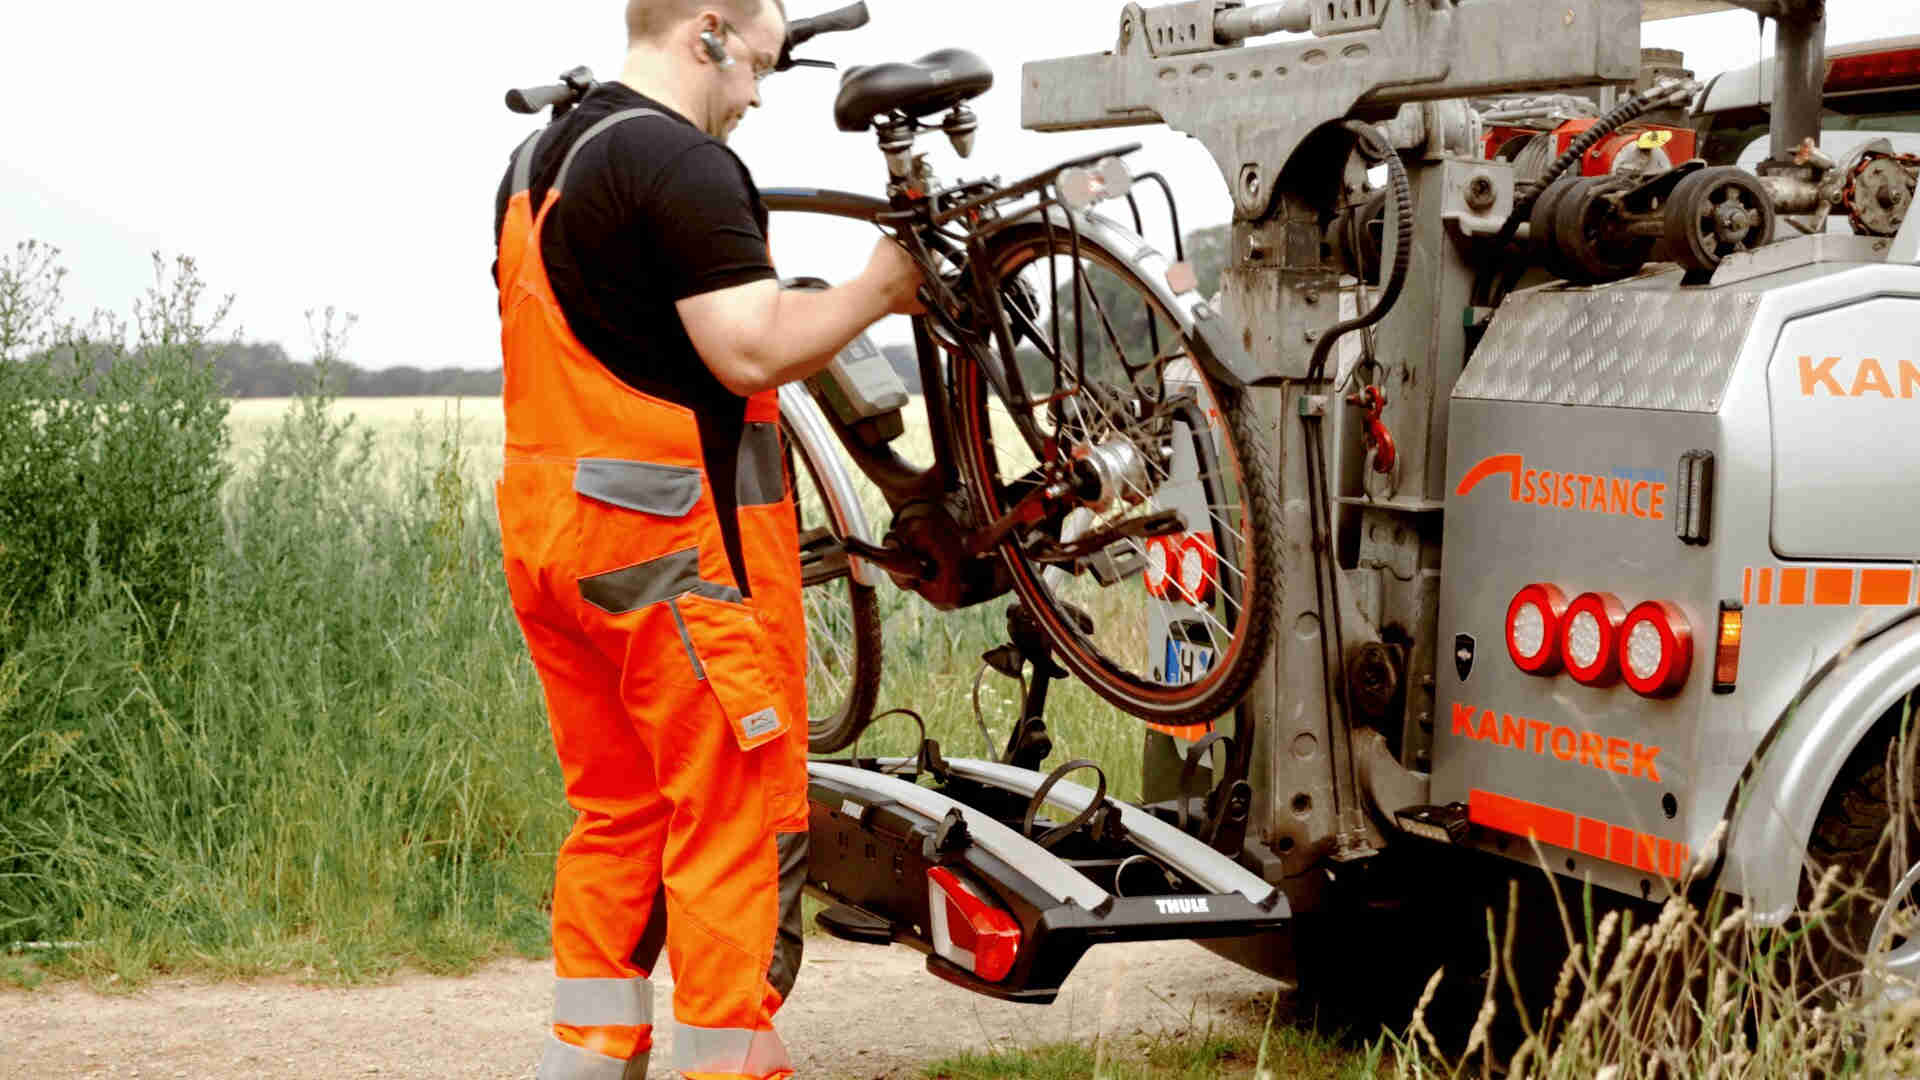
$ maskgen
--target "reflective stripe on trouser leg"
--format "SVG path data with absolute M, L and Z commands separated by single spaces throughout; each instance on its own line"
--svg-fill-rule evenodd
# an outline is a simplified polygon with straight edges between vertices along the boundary
M 553 1024 L 582 1027 L 605 1026 L 651 1026 L 653 1008 L 652 987 L 648 978 L 556 978 Z
M 783 1000 L 789 998 L 798 973 L 803 951 L 802 896 L 807 870 L 809 833 L 801 832 L 776 835 L 780 916 L 773 956 L 768 975 L 768 982 Z
M 644 1080 L 649 1063 L 650 1051 L 643 1051 L 634 1058 L 624 1061 L 578 1047 L 549 1035 L 536 1075 L 536 1080 Z
M 786 1050 L 778 1035 L 773 1030 L 715 1029 L 693 1027 L 675 1022 L 673 1026 L 673 1068 L 682 1073 L 716 1077 L 769 1078 L 791 1073 L 792 1067 Z

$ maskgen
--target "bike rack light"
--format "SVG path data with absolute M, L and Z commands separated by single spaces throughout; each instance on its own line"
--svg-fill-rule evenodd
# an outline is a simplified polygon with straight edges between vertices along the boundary
M 982 895 L 981 890 L 948 868 L 934 867 L 928 870 L 931 936 L 936 953 L 988 982 L 999 982 L 1011 972 L 1020 947 L 1022 932 L 1012 915 Z
M 1146 564 L 1143 576 L 1145 587 L 1152 598 L 1165 601 L 1172 594 L 1178 569 L 1177 548 L 1171 537 L 1150 537 L 1146 545 Z
M 1179 557 L 1177 579 L 1179 598 L 1188 604 L 1197 607 L 1203 607 L 1211 603 L 1214 589 L 1213 584 L 1218 578 L 1218 557 L 1211 539 L 1203 534 L 1189 534 L 1178 547 Z

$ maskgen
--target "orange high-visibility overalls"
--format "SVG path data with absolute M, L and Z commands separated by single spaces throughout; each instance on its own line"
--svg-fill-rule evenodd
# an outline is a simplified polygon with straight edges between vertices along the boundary
M 673 123 L 650 109 L 611 115 L 579 137 L 537 209 L 530 194 L 536 135 L 518 153 L 499 251 L 507 452 L 497 494 L 507 576 L 515 609 L 542 682 L 568 800 L 579 816 L 557 859 L 552 921 L 556 979 L 553 1033 L 537 1074 L 540 1080 L 610 1080 L 643 1076 L 653 1043 L 651 972 L 663 938 L 673 973 L 673 1066 L 689 1078 L 764 1078 L 791 1076 L 787 1054 L 770 1021 L 792 986 L 800 954 L 799 909 L 807 829 L 805 660 L 796 521 L 786 482 L 774 392 L 749 399 L 737 477 L 708 476 L 695 417 L 689 409 L 639 392 L 612 375 L 571 332 L 548 281 L 539 239 L 580 147 L 620 122 Z M 749 599 L 731 570 L 712 493 L 716 484 L 735 484 Z

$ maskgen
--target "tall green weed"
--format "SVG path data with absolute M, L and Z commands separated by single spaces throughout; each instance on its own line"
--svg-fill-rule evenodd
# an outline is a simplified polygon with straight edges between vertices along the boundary
M 506 598 L 490 509 L 465 478 L 459 426 L 419 431 L 410 460 L 376 464 L 367 433 L 330 413 L 323 373 L 343 355 L 348 323 L 329 316 L 318 325 L 317 391 L 291 410 L 257 453 L 229 475 L 219 386 L 188 363 L 213 330 L 191 262 L 180 261 L 137 311 L 132 345 L 47 327 L 59 273 L 46 249 L 25 247 L 0 266 L 0 326 L 10 387 L 28 387 L 33 406 L 8 395 L 0 433 L 12 642 L 0 664 L 0 942 L 80 941 L 57 962 L 81 971 L 298 970 L 348 979 L 406 964 L 438 969 L 544 948 L 552 854 L 568 824 L 537 687 Z
M 124 592 L 149 615 L 153 633 L 164 634 L 175 624 L 221 531 L 217 497 L 226 476 L 226 407 L 205 351 L 227 310 L 224 303 L 211 309 L 191 259 L 168 266 L 155 257 L 155 284 L 135 306 L 132 326 L 102 314 L 84 326 L 56 321 L 62 276 L 54 249 L 28 241 L 0 259 L 0 612 L 0 654 L 17 645 L 27 626 L 57 616 L 83 592 L 103 584 Z

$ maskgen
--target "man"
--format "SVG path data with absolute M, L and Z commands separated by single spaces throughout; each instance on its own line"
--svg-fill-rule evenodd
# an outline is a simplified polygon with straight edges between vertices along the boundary
M 917 310 L 918 269 L 894 243 L 883 240 L 858 278 L 829 292 L 780 291 L 766 246 L 766 213 L 747 170 L 725 145 L 783 50 L 786 17 L 777 0 L 629 0 L 629 55 L 620 81 L 595 88 L 564 120 L 522 145 L 503 183 L 495 217 L 505 365 L 506 459 L 498 495 L 506 568 L 515 609 L 542 681 L 568 799 L 579 816 L 558 857 L 552 910 L 556 981 L 552 1034 L 540 1065 L 540 1080 L 616 1080 L 644 1075 L 653 1040 L 651 974 L 664 941 L 673 974 L 674 1069 L 695 1078 L 783 1078 L 792 1068 L 770 1021 L 791 988 L 799 958 L 799 901 L 807 830 L 805 648 L 794 510 L 784 480 L 775 387 L 817 371 L 877 318 Z

